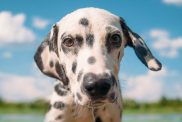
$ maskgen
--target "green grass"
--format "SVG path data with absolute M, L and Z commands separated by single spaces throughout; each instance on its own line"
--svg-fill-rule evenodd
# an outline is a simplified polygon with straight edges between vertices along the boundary
M 45 110 L 41 110 L 40 108 L 40 110 L 34 109 L 23 109 L 25 108 L 21 109 L 9 108 L 5 109 L 0 109 L 0 114 L 31 114 L 29 113 L 34 114 L 44 114 L 47 112 Z
M 42 114 L 46 113 L 46 112 L 48 109 L 48 103 L 43 100 L 37 100 L 33 102 L 25 103 L 19 103 L 7 102 L 0 100 L 0 114 L 3 113 L 3 114 L 8 113 L 16 113 L 25 114 L 29 113 Z
M 124 106 L 123 112 L 126 114 L 133 114 L 131 113 L 138 114 L 136 113 L 142 114 L 140 113 L 145 114 L 156 114 L 154 113 L 159 114 L 169 114 L 182 113 L 182 100 L 178 99 L 167 99 L 164 97 L 162 97 L 158 102 L 150 103 L 140 103 L 133 100 L 124 100 L 123 106 Z
M 177 99 L 173 100 L 166 99 L 164 96 L 160 101 L 153 103 L 139 103 L 135 101 L 131 100 L 124 100 L 123 107 L 124 105 L 123 113 L 126 114 L 173 114 L 178 113 L 182 114 L 182 100 Z M 37 100 L 33 102 L 25 103 L 14 103 L 6 102 L 0 99 L 0 114 L 13 113 L 26 114 L 30 113 L 35 114 L 44 114 L 47 112 L 48 108 L 48 103 L 43 100 Z
M 166 107 L 164 108 L 157 108 L 143 109 L 130 109 L 132 108 L 128 109 L 124 109 L 123 112 L 125 114 L 182 114 L 182 108 L 177 109 L 177 108 Z
M 160 108 L 146 109 L 134 109 L 128 108 L 127 110 L 127 108 L 123 110 L 123 113 L 126 114 L 174 114 L 181 113 L 182 115 L 182 108 L 177 108 L 179 109 L 168 107 L 164 108 Z M 43 108 L 39 109 L 31 108 L 5 108 L 7 109 L 3 108 L 3 110 L 1 107 L 0 112 L 0 114 L 7 114 L 11 113 L 14 114 L 12 113 L 21 114 L 30 114 L 28 113 L 35 114 L 45 114 L 47 110 Z

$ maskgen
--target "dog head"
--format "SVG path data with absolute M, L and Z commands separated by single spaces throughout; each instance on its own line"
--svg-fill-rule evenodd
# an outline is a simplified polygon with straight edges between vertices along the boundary
M 92 105 L 109 102 L 113 101 L 120 96 L 120 91 L 119 86 L 118 75 L 120 62 L 124 54 L 124 49 L 127 45 L 133 48 L 137 56 L 145 66 L 147 66 L 150 70 L 157 71 L 161 69 L 161 64 L 152 54 L 142 38 L 138 34 L 134 32 L 128 27 L 123 19 L 106 11 L 101 9 L 91 8 L 86 8 L 84 9 L 80 9 L 66 16 L 53 26 L 50 32 L 38 49 L 34 57 L 37 64 L 40 70 L 45 74 L 49 76 L 57 79 L 65 85 L 69 86 L 72 93 L 75 97 L 74 98 L 75 102 L 81 105 L 85 105 L 92 104 Z

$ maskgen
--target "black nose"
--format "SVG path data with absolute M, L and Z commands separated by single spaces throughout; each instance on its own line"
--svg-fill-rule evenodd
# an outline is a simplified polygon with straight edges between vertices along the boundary
M 88 73 L 90 74 L 86 74 L 83 79 L 84 80 L 83 82 L 83 86 L 84 90 L 90 97 L 94 99 L 98 99 L 103 97 L 106 96 L 110 89 L 112 82 L 112 80 L 111 79 L 107 77 L 103 77 L 95 75 L 96 74 Z

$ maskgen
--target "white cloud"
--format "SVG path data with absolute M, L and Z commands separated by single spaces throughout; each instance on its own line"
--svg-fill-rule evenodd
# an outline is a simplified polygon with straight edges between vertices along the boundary
M 1 55 L 3 55 L 3 58 L 8 59 L 12 58 L 12 53 L 7 51 L 8 52 L 5 52 Z
M 175 5 L 179 6 L 182 5 L 182 0 L 163 0 L 164 3 L 169 4 Z
M 174 93 L 176 93 L 176 94 L 172 96 L 177 97 L 178 97 L 182 98 L 182 85 L 178 83 L 175 83 L 174 86 Z
M 174 58 L 178 57 L 180 49 L 182 49 L 182 37 L 170 38 L 170 34 L 167 31 L 159 29 L 154 29 L 150 31 L 150 36 L 154 39 L 153 46 L 157 51 L 158 49 L 159 54 L 164 57 L 173 58 Z
M 25 20 L 26 18 L 24 14 L 23 13 L 14 15 L 10 12 L 6 11 L 2 11 L 1 13 L 0 11 L 0 45 L 2 45 L 12 43 L 22 43 L 31 42 L 35 40 L 35 38 L 36 38 L 34 33 L 28 28 L 24 25 Z
M 53 84 L 53 83 L 47 80 L 40 77 L 26 76 L 21 76 L 10 74 L 0 73 L 0 97 L 8 101 L 29 101 L 34 100 L 38 98 L 47 98 L 50 94 L 52 90 Z
M 39 29 L 43 29 L 47 27 L 49 23 L 49 21 L 38 17 L 35 17 L 33 20 L 33 26 Z
M 162 70 L 158 72 L 154 72 L 150 71 L 146 74 L 141 75 L 137 76 L 124 76 L 124 80 L 125 78 L 126 80 L 125 84 L 126 83 L 124 87 L 123 94 L 124 98 L 134 99 L 138 101 L 147 101 L 151 102 L 159 100 L 162 95 L 163 87 L 163 78 L 167 75 L 167 71 L 163 68 Z
M 124 79 L 125 82 L 122 81 L 124 80 L 120 80 L 121 82 L 121 83 L 123 94 L 124 99 L 133 99 L 140 102 L 153 102 L 157 101 L 163 96 L 174 99 L 174 98 L 178 98 L 182 99 L 182 87 L 181 74 L 174 71 L 166 70 L 168 69 L 164 68 L 162 70 L 157 72 L 149 71 L 145 74 L 140 75 L 136 76 L 124 75 L 120 75 L 121 77 L 121 79 Z

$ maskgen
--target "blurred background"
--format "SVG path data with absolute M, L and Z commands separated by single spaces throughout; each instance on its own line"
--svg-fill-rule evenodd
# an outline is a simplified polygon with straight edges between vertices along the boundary
M 115 14 L 124 18 L 129 26 L 136 32 L 142 36 L 153 53 L 163 64 L 163 69 L 158 72 L 154 72 L 150 71 L 139 61 L 131 48 L 126 48 L 124 57 L 121 63 L 119 77 L 124 99 L 124 113 L 123 122 L 155 122 L 182 122 L 182 30 L 182 0 L 106 0 L 74 0 L 56 0 L 52 1 L 44 0 L 35 1 L 27 0 L 0 0 L 0 122 L 32 122 L 34 121 L 39 122 L 43 121 L 44 115 L 47 109 L 47 104 L 46 100 L 51 94 L 53 87 L 54 79 L 48 78 L 40 73 L 34 62 L 33 57 L 35 51 L 43 39 L 49 31 L 52 25 L 58 21 L 67 14 L 77 9 L 87 7 L 96 7 L 105 9 Z

